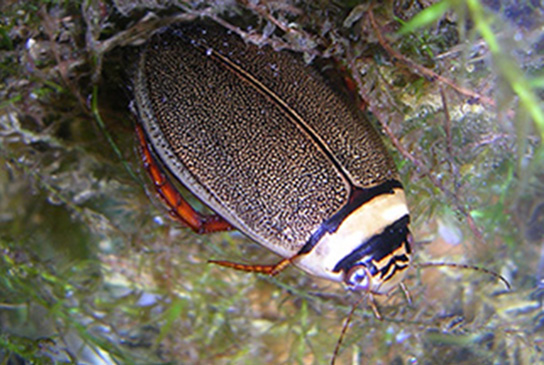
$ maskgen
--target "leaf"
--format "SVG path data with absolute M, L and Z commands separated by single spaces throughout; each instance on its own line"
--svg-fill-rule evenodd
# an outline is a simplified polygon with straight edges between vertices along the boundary
M 404 35 L 411 32 L 415 31 L 415 30 L 429 25 L 433 23 L 442 17 L 451 7 L 451 1 L 447 0 L 443 0 L 432 5 L 422 11 L 416 15 L 409 21 L 402 25 L 401 29 L 398 31 L 398 35 Z

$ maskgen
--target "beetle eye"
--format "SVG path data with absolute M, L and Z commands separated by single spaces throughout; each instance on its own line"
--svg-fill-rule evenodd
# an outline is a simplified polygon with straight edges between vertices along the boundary
M 363 265 L 354 265 L 345 275 L 344 279 L 344 283 L 347 285 L 350 290 L 357 291 L 369 291 L 370 285 L 370 281 L 368 269 Z

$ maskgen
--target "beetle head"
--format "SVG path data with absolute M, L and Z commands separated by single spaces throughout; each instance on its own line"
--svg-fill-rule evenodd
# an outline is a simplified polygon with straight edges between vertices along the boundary
M 326 231 L 312 249 L 302 255 L 297 261 L 298 266 L 311 274 L 332 280 L 342 282 L 351 290 L 369 292 L 379 294 L 385 294 L 402 281 L 410 264 L 411 258 L 411 243 L 412 237 L 409 230 L 410 219 L 403 189 L 399 186 L 372 197 L 355 205 L 347 206 L 349 213 L 343 216 L 339 224 L 332 229 Z
M 409 217 L 405 216 L 387 228 L 380 234 L 374 236 L 355 251 L 338 263 L 333 271 L 341 271 L 343 275 L 343 282 L 349 290 L 369 292 L 377 294 L 386 294 L 400 283 L 404 277 L 411 261 L 411 252 L 412 236 L 408 227 Z

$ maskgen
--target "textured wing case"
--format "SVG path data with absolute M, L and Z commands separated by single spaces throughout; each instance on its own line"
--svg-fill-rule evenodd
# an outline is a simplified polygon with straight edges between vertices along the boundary
M 368 188 L 396 176 L 395 168 L 376 132 L 340 94 L 334 91 L 316 70 L 304 64 L 297 55 L 247 44 L 237 36 L 215 26 L 186 25 L 166 30 L 152 38 L 142 55 L 135 83 L 136 101 L 140 118 L 156 152 L 172 173 L 205 203 L 239 229 L 260 243 L 283 256 L 290 256 L 297 252 L 320 225 L 346 204 L 353 186 Z

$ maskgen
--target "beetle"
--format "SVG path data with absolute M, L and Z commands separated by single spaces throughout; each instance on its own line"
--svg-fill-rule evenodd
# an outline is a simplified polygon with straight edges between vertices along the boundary
M 217 25 L 203 22 L 173 25 L 162 30 L 152 37 L 141 53 L 134 79 L 135 109 L 139 123 L 137 127 L 144 163 L 160 194 L 176 218 L 198 232 L 213 232 L 235 228 L 283 258 L 279 263 L 272 265 L 249 265 L 220 261 L 213 262 L 236 269 L 275 274 L 291 263 L 311 275 L 342 283 L 351 290 L 385 295 L 402 281 L 411 263 L 411 247 L 410 218 L 404 191 L 394 163 L 376 130 L 356 107 L 347 93 L 341 90 L 319 65 L 308 66 L 294 53 L 248 44 L 238 36 Z M 169 179 L 177 180 L 218 215 L 204 216 L 193 209 L 176 191 Z

